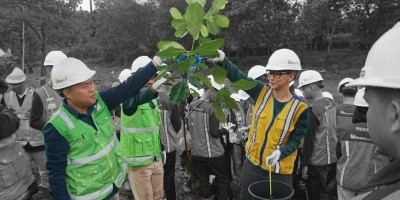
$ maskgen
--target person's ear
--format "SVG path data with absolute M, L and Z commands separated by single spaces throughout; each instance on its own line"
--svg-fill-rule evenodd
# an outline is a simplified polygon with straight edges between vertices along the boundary
M 388 119 L 390 123 L 390 131 L 393 133 L 399 133 L 400 135 L 400 99 L 393 99 L 388 107 L 386 111 L 387 111 L 388 115 Z
M 73 87 L 69 87 L 64 89 L 62 90 L 64 91 L 62 91 L 66 99 L 67 98 L 71 98 L 71 94 L 73 89 L 71 88 Z

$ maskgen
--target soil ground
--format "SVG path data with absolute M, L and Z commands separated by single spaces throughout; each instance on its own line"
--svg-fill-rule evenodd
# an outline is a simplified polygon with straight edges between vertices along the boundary
M 338 82 L 345 77 L 358 78 L 360 71 L 364 64 L 367 53 L 366 51 L 348 50 L 333 50 L 328 57 L 327 52 L 316 52 L 310 51 L 300 52 L 299 55 L 302 62 L 303 71 L 311 69 L 319 71 L 325 79 L 324 82 L 325 90 L 333 94 L 336 102 L 340 101 L 339 100 L 336 90 Z M 113 81 L 117 81 L 117 77 L 124 67 L 120 66 L 112 66 L 94 60 L 85 62 L 90 68 L 96 70 L 95 83 L 99 90 L 111 87 Z M 176 167 L 176 185 L 177 199 L 199 199 L 192 193 L 185 193 L 183 190 L 183 186 L 185 178 L 184 172 L 179 169 L 180 160 L 178 156 Z M 268 62 L 268 57 L 258 56 L 257 57 L 233 58 L 232 59 L 242 70 L 246 72 L 253 66 L 259 64 L 264 65 Z M 34 69 L 34 74 L 28 74 L 30 86 L 35 87 L 39 86 L 39 69 Z M 236 199 L 239 197 L 240 187 L 236 178 L 234 180 L 231 184 L 231 188 Z M 129 192 L 121 191 L 121 200 L 133 199 L 133 197 L 129 196 Z M 44 200 L 43 193 L 44 192 L 40 191 L 33 197 L 33 200 Z

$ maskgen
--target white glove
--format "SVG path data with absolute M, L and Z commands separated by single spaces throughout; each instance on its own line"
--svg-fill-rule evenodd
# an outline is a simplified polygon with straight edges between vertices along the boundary
M 163 85 L 167 80 L 168 79 L 166 79 L 162 77 L 162 78 L 158 80 L 152 84 L 151 89 L 154 91 L 161 92 L 165 92 L 164 90 L 168 89 Z
M 162 66 L 164 63 L 162 58 L 158 56 L 154 56 L 152 60 L 152 62 L 155 67 Z
M 278 163 L 281 153 L 281 151 L 280 150 L 276 150 L 269 156 L 267 156 L 266 161 L 267 166 L 274 166 Z
M 163 167 L 166 163 L 166 159 L 167 159 L 166 155 L 166 151 L 165 150 L 161 152 Z
M 240 132 L 247 132 L 248 131 L 250 127 L 246 126 L 247 127 L 241 127 L 237 130 Z
M 219 62 L 223 62 L 225 58 L 226 57 L 224 52 L 220 50 L 217 50 L 219 54 L 219 55 L 218 57 L 210 58 L 207 59 L 208 62 L 216 63 Z

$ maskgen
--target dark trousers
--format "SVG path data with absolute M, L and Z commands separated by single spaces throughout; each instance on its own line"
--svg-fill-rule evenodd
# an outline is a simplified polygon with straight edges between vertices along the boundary
M 308 167 L 308 180 L 307 178 L 308 184 L 308 190 L 310 194 L 311 199 L 325 200 L 329 200 L 336 199 L 337 195 L 336 188 L 336 163 L 333 164 L 321 166 L 317 166 L 309 164 Z
M 259 181 L 265 180 L 269 180 L 269 172 L 265 170 L 264 170 L 258 166 L 254 165 L 247 159 L 245 159 L 243 169 L 242 179 L 241 192 L 241 199 L 245 200 L 250 199 L 251 199 L 251 196 L 248 190 L 248 187 L 253 183 Z M 292 175 L 287 175 L 277 174 L 272 172 L 271 175 L 272 180 L 283 182 L 289 185 L 290 186 L 292 186 Z
M 175 180 L 175 171 L 176 155 L 176 151 L 172 151 L 174 152 L 167 153 L 166 162 L 164 166 L 164 190 L 166 194 L 167 200 L 174 200 L 176 199 Z
M 221 200 L 229 198 L 230 190 L 230 179 L 229 174 L 227 171 L 227 160 L 225 154 L 224 156 L 213 158 L 204 158 L 200 157 L 192 156 L 192 164 L 193 170 L 195 177 L 199 180 L 200 186 L 200 193 L 202 198 L 209 198 L 212 194 L 210 193 L 209 176 L 211 175 L 215 175 L 214 183 L 213 184 L 217 189 L 216 197 Z

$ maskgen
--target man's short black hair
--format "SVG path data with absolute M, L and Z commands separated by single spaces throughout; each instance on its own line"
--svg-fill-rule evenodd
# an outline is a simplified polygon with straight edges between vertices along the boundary
M 339 93 L 343 94 L 344 97 L 354 97 L 356 94 L 358 90 L 357 91 L 357 87 L 351 86 L 345 86 L 345 84 L 344 84 L 340 86 L 339 89 Z

